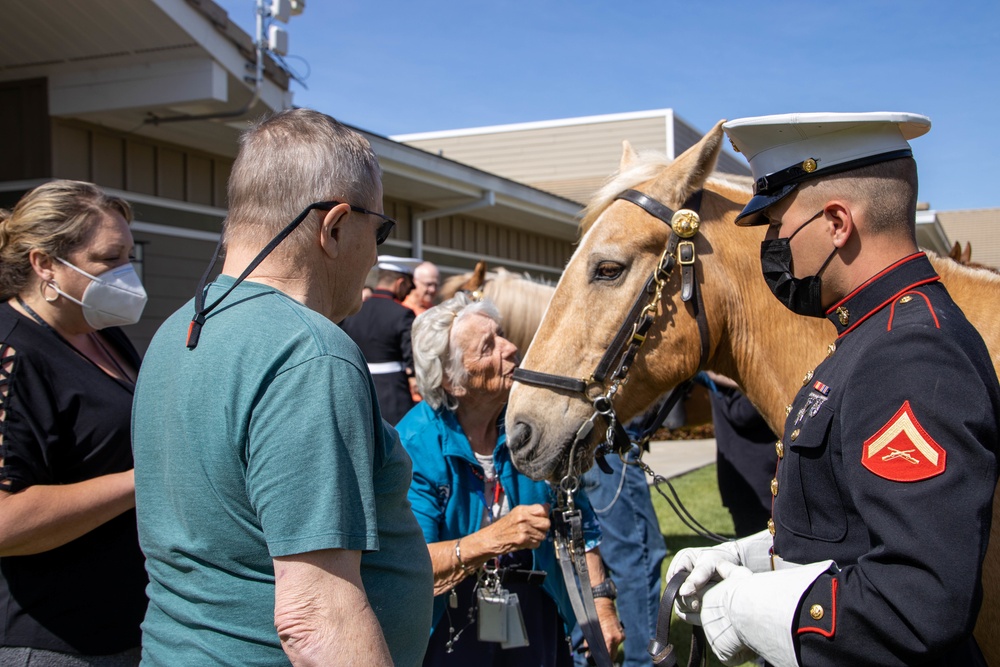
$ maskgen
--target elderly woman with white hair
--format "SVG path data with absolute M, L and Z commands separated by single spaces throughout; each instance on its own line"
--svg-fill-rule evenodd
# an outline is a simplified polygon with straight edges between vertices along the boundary
M 503 336 L 498 310 L 489 300 L 474 301 L 463 292 L 416 317 L 412 337 L 416 381 L 423 398 L 396 426 L 414 465 L 409 498 L 428 545 L 434 572 L 434 623 L 423 665 L 534 665 L 557 666 L 573 664 L 566 637 L 575 620 L 555 556 L 550 530 L 549 507 L 555 495 L 547 483 L 533 481 L 515 470 L 507 450 L 503 416 L 518 357 L 516 347 Z M 597 587 L 596 607 L 611 655 L 625 637 L 615 609 L 613 585 L 607 582 L 598 550 L 599 528 L 589 503 L 581 493 L 577 501 L 583 511 L 591 584 Z M 492 589 L 485 573 L 497 569 L 502 589 L 518 596 L 528 645 L 516 641 L 517 628 L 505 632 L 500 621 L 494 621 L 492 602 L 481 597 Z

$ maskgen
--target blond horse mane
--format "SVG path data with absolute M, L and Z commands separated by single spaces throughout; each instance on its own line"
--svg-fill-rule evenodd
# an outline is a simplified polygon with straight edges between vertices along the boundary
M 523 356 L 532 340 L 555 288 L 554 286 L 542 280 L 536 279 L 526 273 L 522 274 L 509 271 L 501 266 L 489 271 L 482 272 L 482 278 L 477 277 L 476 272 L 457 275 L 447 278 L 442 285 L 441 292 L 442 299 L 450 298 L 461 289 L 479 290 L 486 297 L 493 301 L 502 317 L 502 324 L 506 337 L 517 346 Z
M 585 234 L 605 209 L 613 203 L 620 192 L 657 178 L 673 161 L 664 154 L 656 151 L 642 151 L 632 155 L 631 161 L 623 161 L 622 165 L 594 194 L 584 210 L 580 224 L 580 235 Z M 714 172 L 706 179 L 706 184 L 711 184 L 745 193 L 748 199 L 752 192 L 751 188 L 753 182 L 750 177 L 719 172 Z M 626 154 L 630 149 L 626 143 Z

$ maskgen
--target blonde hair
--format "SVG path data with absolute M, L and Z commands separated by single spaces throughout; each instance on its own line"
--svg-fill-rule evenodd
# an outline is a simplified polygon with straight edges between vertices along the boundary
M 0 209 L 0 298 L 5 300 L 21 293 L 30 283 L 33 275 L 30 262 L 30 252 L 37 249 L 50 257 L 64 257 L 85 243 L 98 222 L 109 213 L 117 213 L 130 223 L 132 219 L 132 209 L 124 199 L 108 195 L 92 183 L 67 180 L 57 180 L 37 187 L 25 194 L 11 211 Z

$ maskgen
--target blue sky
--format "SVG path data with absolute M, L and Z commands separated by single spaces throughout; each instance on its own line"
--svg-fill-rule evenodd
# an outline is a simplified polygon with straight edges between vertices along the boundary
M 939 210 L 1000 207 L 1000 4 L 996 0 L 948 2 L 885 0 L 826 2 L 772 0 L 765 3 L 727 1 L 617 0 L 492 1 L 464 0 L 307 0 L 305 13 L 289 21 L 291 66 L 308 77 L 304 87 L 293 84 L 295 105 L 315 108 L 363 129 L 384 135 L 669 108 L 704 132 L 719 119 L 798 111 L 910 111 L 928 115 L 934 123 L 930 133 L 912 142 L 920 171 L 920 198 Z M 253 33 L 254 0 L 216 0 L 246 32 Z

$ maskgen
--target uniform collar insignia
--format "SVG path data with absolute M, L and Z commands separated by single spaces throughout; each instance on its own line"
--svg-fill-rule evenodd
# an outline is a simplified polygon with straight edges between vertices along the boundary
M 871 278 L 839 302 L 830 307 L 826 315 L 836 328 L 840 337 L 889 304 L 900 294 L 915 286 L 937 280 L 938 276 L 924 253 L 919 252 L 900 260 Z

